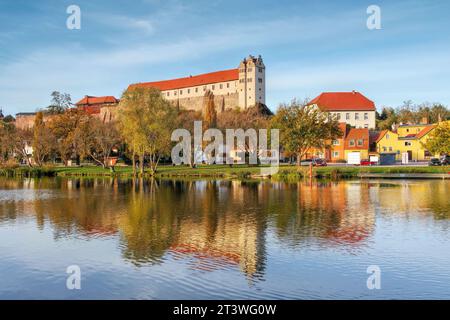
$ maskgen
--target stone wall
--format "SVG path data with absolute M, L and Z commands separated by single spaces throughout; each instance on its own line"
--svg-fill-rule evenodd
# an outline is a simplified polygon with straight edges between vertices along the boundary
M 224 110 L 229 109 L 233 109 L 238 106 L 239 100 L 238 93 L 230 93 L 232 94 L 214 96 L 214 100 L 217 113 L 221 113 L 222 111 L 223 101 L 224 103 Z M 179 104 L 180 108 L 183 108 L 189 110 L 199 111 L 203 111 L 203 105 L 204 97 L 202 96 L 200 97 L 182 98 L 171 102 L 175 105 Z

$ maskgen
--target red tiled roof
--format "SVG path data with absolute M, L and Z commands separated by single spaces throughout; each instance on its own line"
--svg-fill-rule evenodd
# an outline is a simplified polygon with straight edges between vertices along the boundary
M 329 111 L 375 111 L 375 106 L 374 102 L 370 100 L 360 93 L 355 91 L 351 92 L 326 92 L 322 93 L 317 97 L 310 101 L 310 105 L 315 104 L 319 106 L 322 110 Z
M 75 104 L 78 106 L 81 105 L 93 105 L 111 103 L 117 103 L 120 101 L 113 96 L 106 96 L 98 97 L 90 96 L 86 96 Z
M 434 129 L 437 127 L 434 125 L 430 126 L 428 126 L 420 131 L 416 136 L 417 139 L 421 139 L 422 137 L 426 135 Z
M 353 150 L 357 149 L 359 150 L 363 149 L 364 150 L 368 150 L 369 148 L 369 130 L 366 128 L 353 128 L 351 129 L 350 129 L 346 138 L 345 144 L 345 148 L 349 150 Z M 361 140 L 359 139 L 363 139 L 363 145 L 361 146 L 358 145 L 358 140 Z M 350 146 L 350 140 L 354 140 L 355 145 L 354 146 Z
M 221 82 L 234 81 L 239 79 L 239 69 L 231 69 L 229 70 L 219 71 L 210 73 L 193 76 L 183 78 L 161 81 L 132 84 L 127 88 L 142 87 L 148 88 L 151 87 L 156 88 L 162 91 L 168 90 L 179 89 L 189 87 L 199 86 L 208 84 Z

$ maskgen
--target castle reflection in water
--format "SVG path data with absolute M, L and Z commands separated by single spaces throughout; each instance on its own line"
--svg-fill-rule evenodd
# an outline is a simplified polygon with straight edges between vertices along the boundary
M 55 239 L 75 237 L 87 240 L 94 238 L 118 237 L 123 258 L 137 266 L 164 263 L 165 258 L 189 260 L 189 267 L 208 272 L 221 268 L 225 265 L 234 265 L 250 278 L 258 279 L 264 276 L 266 256 L 267 232 L 270 228 L 277 239 L 294 248 L 300 248 L 312 242 L 329 247 L 334 246 L 348 250 L 356 250 L 368 244 L 376 227 L 376 214 L 382 214 L 386 208 L 400 215 L 421 214 L 421 208 L 433 208 L 434 219 L 449 219 L 448 209 L 439 205 L 447 203 L 447 185 L 436 181 L 415 183 L 389 182 L 310 182 L 291 183 L 260 181 L 203 180 L 199 181 L 161 180 L 81 179 L 0 179 L 0 223 L 5 220 L 35 220 L 38 228 L 43 229 L 50 223 Z

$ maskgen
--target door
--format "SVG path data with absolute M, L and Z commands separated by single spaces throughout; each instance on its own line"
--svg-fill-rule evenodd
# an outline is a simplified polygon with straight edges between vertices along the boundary
M 408 155 L 408 161 L 412 161 L 412 151 L 410 150 L 407 151 Z

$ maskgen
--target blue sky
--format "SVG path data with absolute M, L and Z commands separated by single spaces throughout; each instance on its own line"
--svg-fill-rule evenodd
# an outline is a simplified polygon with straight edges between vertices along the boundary
M 129 83 L 167 79 L 237 67 L 241 59 L 249 54 L 262 55 L 267 68 L 267 103 L 274 111 L 280 102 L 288 102 L 293 98 L 313 98 L 323 91 L 345 91 L 358 90 L 374 101 L 378 107 L 401 105 L 404 100 L 410 99 L 417 103 L 426 102 L 440 102 L 450 106 L 450 0 L 364 1 L 283 1 L 182 0 L 58 1 L 0 0 L 0 106 L 7 114 L 34 110 L 49 105 L 51 92 L 55 90 L 70 93 L 75 103 L 85 95 L 114 95 L 119 97 Z M 381 8 L 382 30 L 367 30 L 367 6 L 375 4 Z M 81 7 L 81 30 L 66 29 L 67 6 L 75 4 Z

